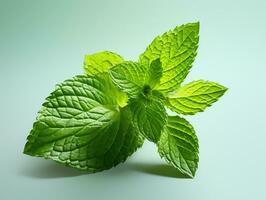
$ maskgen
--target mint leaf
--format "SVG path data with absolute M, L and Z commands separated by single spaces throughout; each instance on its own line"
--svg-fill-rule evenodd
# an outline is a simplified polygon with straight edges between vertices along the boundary
M 217 83 L 208 81 L 200 80 L 198 80 L 190 83 L 180 88 L 174 94 L 170 95 L 167 102 L 167 106 L 172 110 L 175 112 L 180 113 L 186 115 L 192 115 L 205 110 L 206 108 L 210 106 L 215 102 L 226 92 L 227 88 Z
M 106 51 L 102 51 L 104 52 L 99 52 L 91 55 L 87 55 L 85 56 L 84 65 L 84 69 L 86 74 L 91 75 L 107 72 L 108 72 L 109 68 L 119 63 L 123 62 L 123 58 L 119 55 L 115 53 Z M 116 93 L 117 101 L 118 105 L 122 107 L 126 106 L 128 101 L 127 96 L 126 94 L 116 89 L 113 89 L 113 92 Z
M 127 108 L 118 108 L 116 97 L 116 89 L 112 84 L 107 74 L 103 74 L 96 76 L 77 76 L 72 79 L 65 81 L 56 88 L 46 100 L 38 114 L 37 120 L 34 124 L 24 149 L 25 154 L 47 158 L 72 167 L 93 172 L 101 171 L 112 167 L 122 162 L 136 150 L 142 143 L 142 139 L 139 135 L 133 128 L 130 117 L 129 112 Z
M 155 59 L 157 60 L 153 60 L 150 65 L 149 70 L 149 80 L 148 82 L 151 88 L 153 88 L 158 84 L 160 83 L 160 79 L 162 76 L 162 70 L 161 63 L 160 59 Z
M 158 143 L 158 149 L 160 156 L 164 158 L 172 165 L 176 168 L 182 173 L 187 175 L 190 177 L 194 177 L 198 164 L 199 159 L 198 154 L 198 140 L 195 134 L 193 127 L 184 119 L 180 117 L 176 116 L 168 116 L 168 122 L 166 127 L 162 133 L 161 137 Z
M 115 66 L 110 69 L 109 73 L 113 81 L 123 92 L 127 93 L 130 99 L 129 102 L 129 106 L 132 113 L 132 118 L 134 126 L 145 138 L 153 142 L 157 142 L 160 136 L 162 130 L 166 122 L 167 115 L 164 106 L 162 102 L 162 98 L 161 93 L 157 91 L 151 89 L 160 81 L 161 73 L 161 64 L 159 59 L 152 62 L 150 66 L 145 66 L 141 64 L 132 62 L 124 62 Z
M 131 101 L 130 102 L 129 106 L 131 110 L 132 114 L 132 121 L 134 126 L 137 130 L 139 132 L 147 139 L 151 141 L 156 143 L 159 139 L 162 131 L 165 125 L 167 120 L 167 116 L 163 103 L 158 99 L 154 96 L 153 98 L 147 99 L 143 97 L 144 98 L 135 99 Z
M 134 153 L 137 149 L 138 148 L 142 146 L 143 142 L 143 138 L 134 128 L 132 122 L 131 116 L 128 107 L 126 107 L 121 109 L 120 120 L 120 124 L 118 132 L 115 140 L 112 145 L 112 146 L 109 151 L 105 154 L 104 160 L 106 164 L 110 167 L 114 166 L 123 162 L 127 159 L 127 157 Z
M 102 52 L 100 52 L 90 55 L 86 55 L 85 58 L 84 63 L 84 67 L 85 73 L 90 75 L 95 74 L 101 73 L 103 72 L 107 72 L 109 68 L 116 64 L 123 62 L 123 58 L 119 55 L 115 53 L 106 51 Z
M 152 61 L 151 65 L 147 66 L 143 65 L 139 63 L 129 61 L 121 63 L 117 65 L 116 65 L 109 70 L 109 73 L 113 81 L 118 87 L 120 89 L 124 92 L 131 98 L 138 98 L 140 94 L 144 93 L 144 95 L 148 94 L 160 81 L 161 75 L 162 77 L 162 72 L 161 63 L 159 59 Z
M 148 75 L 148 70 L 147 66 L 142 65 L 138 63 L 128 61 L 117 65 L 113 67 L 109 70 L 109 73 L 114 83 L 124 92 L 131 98 L 137 98 L 141 92 L 142 91 L 147 79 Z
M 140 57 L 138 62 L 125 61 L 118 54 L 106 51 L 85 56 L 84 69 L 87 75 L 77 76 L 58 85 L 55 90 L 46 100 L 39 112 L 24 149 L 25 154 L 51 159 L 68 166 L 92 172 L 102 171 L 123 162 L 143 144 L 144 138 L 157 144 L 160 156 L 164 158 L 179 171 L 190 177 L 194 176 L 198 166 L 199 157 L 198 140 L 192 125 L 184 119 L 178 116 L 168 116 L 165 109 L 165 105 L 177 114 L 192 115 L 205 110 L 220 98 L 228 89 L 217 83 L 201 80 L 192 82 L 182 87 L 181 84 L 189 73 L 197 52 L 199 37 L 199 23 L 189 23 L 177 27 L 155 38 Z
M 162 35 L 155 38 L 152 42 L 147 48 L 144 53 L 140 55 L 140 63 L 145 65 L 149 65 L 153 60 L 160 58 L 162 65 L 163 70 L 163 74 L 161 78 L 160 85 L 156 88 L 164 93 L 168 93 L 176 90 L 186 77 L 191 67 L 197 53 L 196 52 L 198 46 L 199 36 L 199 23 L 189 23 L 181 26 L 178 26 L 173 30 L 168 31 Z

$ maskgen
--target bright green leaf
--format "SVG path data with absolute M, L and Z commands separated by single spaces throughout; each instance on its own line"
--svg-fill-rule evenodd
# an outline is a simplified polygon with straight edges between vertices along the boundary
M 139 95 L 143 90 L 148 76 L 147 66 L 145 66 L 141 64 L 129 61 L 116 65 L 109 70 L 109 73 L 114 83 L 124 92 L 131 98 L 137 98 Z
M 123 58 L 119 55 L 115 53 L 106 51 L 102 52 L 99 52 L 91 55 L 87 55 L 85 56 L 84 65 L 84 69 L 86 74 L 91 75 L 100 73 L 105 72 L 107 72 L 110 67 L 119 63 L 123 62 Z
M 187 175 L 190 177 L 194 177 L 196 171 L 198 166 L 199 157 L 198 156 L 198 140 L 194 130 L 192 126 L 189 122 L 184 119 L 177 116 L 168 116 L 168 122 L 166 127 L 163 131 L 160 139 L 158 143 L 158 149 L 160 156 L 164 158 L 172 165 L 176 168 L 182 173 Z
M 167 116 L 163 103 L 158 99 L 155 96 L 149 99 L 144 98 L 141 98 L 132 100 L 129 104 L 132 114 L 132 119 L 134 127 L 147 139 L 155 143 L 159 140 L 162 131 L 165 125 L 167 120 Z
M 129 112 L 127 108 L 119 108 L 116 102 L 116 90 L 107 76 L 103 74 L 100 76 L 77 76 L 58 85 L 54 92 L 47 98 L 38 115 L 37 120 L 34 124 L 24 149 L 25 154 L 47 158 L 72 167 L 93 172 L 101 171 L 112 167 L 122 162 L 136 150 L 142 143 L 142 138 L 133 128 L 131 121 Z
M 105 51 L 85 56 L 84 67 L 86 75 L 74 77 L 59 84 L 46 100 L 41 109 L 31 131 L 24 149 L 24 153 L 32 156 L 36 156 L 54 160 L 65 165 L 90 172 L 96 172 L 111 168 L 124 161 L 142 145 L 144 138 L 157 144 L 160 156 L 164 158 L 180 172 L 190 177 L 194 177 L 199 161 L 198 139 L 193 128 L 188 121 L 178 116 L 167 116 L 165 105 L 173 111 L 182 114 L 191 115 L 204 110 L 215 102 L 224 94 L 227 89 L 219 84 L 202 80 L 193 82 L 181 87 L 181 84 L 189 73 L 197 53 L 199 38 L 199 23 L 189 23 L 177 27 L 155 38 L 140 57 L 138 62 L 124 61 L 122 57 L 117 54 Z
M 149 73 L 149 78 L 148 82 L 151 88 L 153 88 L 158 84 L 160 83 L 160 79 L 162 76 L 162 69 L 160 59 L 155 59 L 157 60 L 153 60 L 150 65 L 148 73 Z
M 113 81 L 122 91 L 127 93 L 131 100 L 129 102 L 129 106 L 131 110 L 133 123 L 137 130 L 145 136 L 149 141 L 157 142 L 160 136 L 162 130 L 166 122 L 166 112 L 164 106 L 159 97 L 161 97 L 160 92 L 154 91 L 150 88 L 160 81 L 160 75 L 158 75 L 156 69 L 160 73 L 161 70 L 160 61 L 156 60 L 149 66 L 145 66 L 141 64 L 132 62 L 126 62 L 119 64 L 115 66 L 110 69 L 109 73 Z M 152 79 L 153 76 L 156 79 Z
M 121 90 L 126 93 L 131 98 L 137 98 L 142 94 L 146 95 L 150 93 L 154 86 L 160 82 L 160 80 L 162 73 L 161 63 L 159 59 L 152 61 L 151 65 L 147 66 L 143 65 L 139 63 L 129 61 L 121 63 L 117 65 L 116 65 L 109 70 L 109 73 L 113 81 L 118 87 Z
M 99 52 L 94 54 L 88 55 L 85 56 L 84 65 L 85 74 L 91 75 L 108 72 L 109 68 L 119 63 L 123 62 L 123 58 L 119 55 L 115 53 L 106 51 L 102 51 L 104 52 Z M 127 104 L 127 95 L 124 93 L 118 90 L 116 92 L 117 100 L 118 104 L 122 107 L 126 106 Z
M 174 94 L 170 95 L 167 102 L 167 106 L 172 110 L 175 112 L 187 115 L 192 115 L 203 111 L 208 107 L 212 105 L 215 102 L 226 92 L 227 88 L 217 83 L 202 80 L 198 80 L 190 83 L 180 88 Z
M 140 55 L 140 61 L 142 64 L 149 65 L 154 59 L 160 58 L 162 65 L 163 70 L 163 74 L 160 80 L 160 84 L 157 88 L 161 91 L 165 93 L 171 92 L 177 89 L 182 82 L 188 74 L 197 53 L 196 52 L 198 46 L 199 36 L 199 23 L 189 23 L 184 25 L 176 27 L 175 29 L 165 33 L 163 35 L 156 37 L 148 47 L 144 53 Z

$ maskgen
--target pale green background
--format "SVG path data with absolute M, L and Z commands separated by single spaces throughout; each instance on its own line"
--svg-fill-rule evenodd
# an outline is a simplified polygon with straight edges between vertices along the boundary
M 207 1 L 169 0 L 105 0 L 60 0 L 0 0 L 0 108 L 1 114 L 0 143 L 0 200 L 35 199 L 39 200 L 108 199 L 119 200 L 147 199 L 160 200 L 164 199 L 197 200 L 249 200 L 266 200 L 266 122 L 266 59 L 266 0 L 211 0 Z M 42 159 L 30 157 L 22 154 L 25 139 L 31 128 L 37 112 L 45 98 L 53 88 L 55 84 L 82 72 L 83 55 L 103 50 L 116 51 L 127 59 L 135 60 L 155 36 L 180 24 L 194 21 L 201 21 L 200 45 L 196 62 L 186 82 L 197 79 L 206 79 L 220 82 L 231 89 L 218 103 L 204 113 L 188 118 L 196 129 L 200 142 L 200 164 L 195 179 L 183 179 L 175 177 L 175 171 L 171 168 L 166 167 L 159 157 L 155 146 L 148 142 L 126 163 L 108 171 L 92 175 L 82 174 L 76 171 Z

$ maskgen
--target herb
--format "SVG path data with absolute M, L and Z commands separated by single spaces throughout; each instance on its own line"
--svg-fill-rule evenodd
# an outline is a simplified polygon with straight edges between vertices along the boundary
M 24 153 L 32 156 L 36 156 L 54 160 L 65 165 L 90 172 L 96 172 L 108 169 L 123 162 L 143 144 L 144 138 L 157 144 L 160 156 L 182 173 L 193 178 L 197 169 L 199 160 L 198 139 L 192 126 L 189 122 L 177 115 L 169 117 L 166 111 L 166 107 L 179 114 L 186 115 L 192 115 L 203 111 L 219 99 L 228 89 L 216 83 L 202 80 L 192 82 L 183 86 L 181 84 L 188 74 L 196 55 L 199 38 L 199 23 L 190 23 L 178 27 L 155 38 L 140 57 L 139 62 L 125 61 L 120 55 L 110 52 L 101 52 L 85 57 L 84 65 L 85 75 L 79 75 L 58 85 L 52 93 L 47 97 L 38 114 L 37 118 L 29 135 L 24 149 Z

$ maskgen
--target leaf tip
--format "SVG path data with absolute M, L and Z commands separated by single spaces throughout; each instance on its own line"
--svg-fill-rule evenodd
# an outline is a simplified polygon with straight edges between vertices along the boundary
M 189 25 L 193 27 L 196 31 L 197 32 L 199 32 L 200 26 L 200 22 L 198 21 L 194 22 L 189 23 Z
M 25 145 L 22 153 L 26 155 L 31 155 L 30 151 L 30 147 L 28 141 Z
M 229 89 L 228 87 L 221 85 L 220 85 L 222 93 L 223 96 Z

